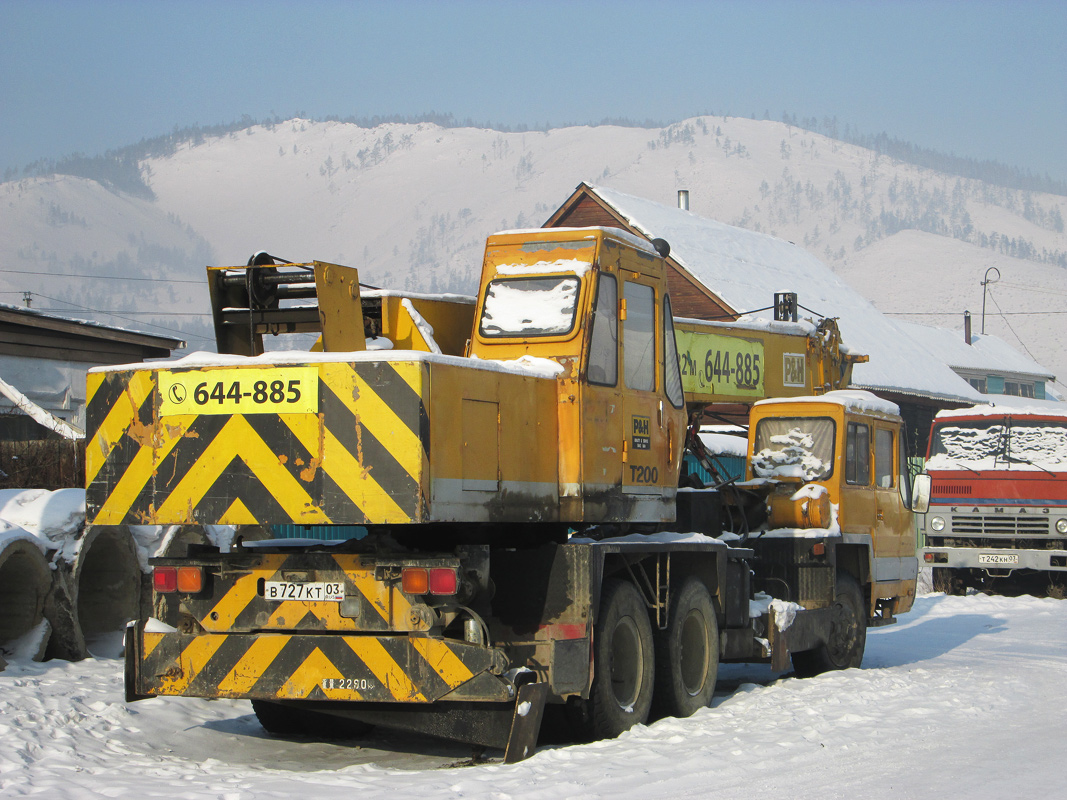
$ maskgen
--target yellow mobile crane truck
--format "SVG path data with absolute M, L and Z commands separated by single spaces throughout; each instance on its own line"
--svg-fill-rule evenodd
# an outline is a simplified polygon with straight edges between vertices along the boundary
M 128 629 L 125 668 L 127 700 L 168 695 L 247 699 L 271 732 L 322 733 L 341 720 L 353 730 L 380 724 L 506 749 L 505 760 L 522 760 L 534 747 L 546 701 L 586 737 L 611 737 L 656 715 L 688 715 L 711 702 L 719 661 L 764 661 L 805 674 L 860 665 L 867 626 L 890 623 L 913 602 L 915 571 L 901 422 L 894 408 L 864 393 L 840 393 L 858 356 L 843 351 L 835 322 L 752 325 L 674 321 L 665 276 L 666 248 L 610 228 L 513 231 L 489 237 L 477 301 L 361 290 L 356 270 L 326 263 L 278 264 L 266 256 L 243 268 L 208 268 L 219 355 L 92 371 L 88 389 L 87 508 L 91 525 L 306 526 L 308 538 L 191 545 L 184 556 L 153 559 L 153 602 Z M 706 407 L 755 403 L 749 480 L 708 488 L 682 475 L 683 452 L 701 450 L 696 430 Z M 263 334 L 319 333 L 312 350 L 263 353 Z M 768 396 L 794 396 L 794 402 L 757 402 Z

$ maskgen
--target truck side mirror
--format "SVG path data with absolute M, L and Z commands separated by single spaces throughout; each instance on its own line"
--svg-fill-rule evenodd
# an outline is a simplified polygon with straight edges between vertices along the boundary
M 931 495 L 932 481 L 930 474 L 922 473 L 914 477 L 912 496 L 912 510 L 916 513 L 926 514 L 929 509 Z

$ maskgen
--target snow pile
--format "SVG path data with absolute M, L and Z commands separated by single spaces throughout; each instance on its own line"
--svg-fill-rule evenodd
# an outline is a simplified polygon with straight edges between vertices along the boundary
M 818 458 L 814 453 L 814 440 L 811 434 L 794 426 L 787 433 L 769 436 L 769 442 L 774 447 L 763 448 L 752 456 L 752 464 L 755 474 L 762 478 L 785 477 L 798 477 L 808 481 L 818 478 L 828 473 L 832 465 Z
M 12 663 L 0 678 L 0 794 L 13 797 L 120 798 L 174 797 L 184 800 L 256 800 L 417 797 L 558 799 L 608 797 L 618 800 L 707 797 L 712 785 L 716 800 L 792 797 L 908 799 L 1054 797 L 1062 795 L 1062 710 L 1067 700 L 1067 601 L 936 595 L 922 596 L 898 625 L 868 630 L 864 667 L 802 680 L 774 673 L 765 665 L 722 665 L 712 706 L 688 719 L 665 719 L 632 730 L 613 741 L 543 747 L 522 764 L 502 765 L 500 751 L 485 752 L 492 763 L 471 765 L 471 747 L 377 729 L 369 738 L 347 742 L 319 742 L 304 736 L 288 740 L 266 735 L 244 701 L 167 698 L 124 704 L 120 661 L 94 657 L 81 662 Z
M 698 435 L 708 453 L 716 455 L 729 455 L 743 457 L 747 456 L 747 438 L 743 435 L 734 435 L 726 433 L 706 432 L 701 431 Z
M 539 359 L 502 361 L 436 354 L 424 351 L 410 350 L 365 351 L 328 353 L 303 350 L 277 350 L 253 357 L 197 351 L 174 361 L 93 367 L 89 372 L 100 373 L 158 369 L 198 369 L 224 366 L 241 367 L 245 366 L 302 365 L 326 363 L 407 363 L 414 362 L 437 363 L 496 372 L 507 372 L 532 377 L 551 377 L 558 373 L 558 364 L 547 359 Z M 557 367 L 546 374 L 544 366 L 550 363 Z M 531 369 L 525 364 L 537 364 Z
M 763 592 L 757 592 L 749 602 L 749 618 L 758 618 L 774 611 L 779 630 L 787 630 L 794 620 L 798 611 L 804 610 L 802 606 L 794 602 L 777 599 Z
M 0 490 L 0 524 L 7 526 L 0 530 L 0 537 L 21 537 L 24 533 L 36 538 L 43 549 L 60 551 L 67 560 L 73 560 L 76 551 L 73 545 L 84 529 L 85 515 L 85 490 L 72 488 L 53 491 L 38 489 L 18 490 L 20 489 Z
M 415 326 L 432 353 L 437 354 L 441 354 L 441 350 L 434 337 L 434 329 L 415 308 L 410 299 L 404 298 L 401 302 L 402 307 L 406 310 Z
M 72 563 L 76 558 L 85 528 L 85 493 L 83 489 L 68 488 L 52 491 L 40 489 L 17 490 L 0 490 L 0 544 L 11 539 L 27 539 L 37 544 L 44 552 L 55 551 L 57 557 Z M 137 551 L 139 565 L 143 571 L 149 572 L 148 560 L 167 549 L 171 543 L 185 532 L 184 526 L 128 526 Z M 207 542 L 227 553 L 233 543 L 237 529 L 231 525 L 206 525 L 203 529 Z
M 925 466 L 930 470 L 967 469 L 972 470 L 1018 470 L 1067 471 L 1067 424 L 1024 420 L 1017 418 L 1010 420 L 989 418 L 988 422 L 962 422 L 958 425 L 939 424 L 935 432 L 934 453 Z
M 578 259 L 558 259 L 554 261 L 540 261 L 533 264 L 502 264 L 493 268 L 498 275 L 544 274 L 545 273 L 566 272 L 574 274 L 580 277 L 586 274 L 591 268 L 591 263 Z

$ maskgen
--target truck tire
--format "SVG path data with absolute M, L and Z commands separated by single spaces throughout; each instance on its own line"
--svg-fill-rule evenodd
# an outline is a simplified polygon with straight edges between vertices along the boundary
M 589 734 L 595 739 L 613 738 L 637 724 L 644 724 L 649 716 L 654 688 L 655 658 L 652 630 L 645 601 L 632 583 L 610 579 L 604 583 L 597 623 L 594 628 L 594 674 L 586 716 Z
M 790 654 L 797 677 L 810 677 L 830 671 L 861 667 L 864 652 L 867 623 L 867 616 L 860 586 L 854 577 L 846 573 L 838 573 L 836 583 L 835 601 L 832 607 L 832 620 L 827 642 L 814 649 Z
M 301 735 L 319 739 L 340 739 L 359 738 L 373 729 L 372 725 L 359 721 L 269 701 L 253 699 L 251 703 L 255 714 L 260 723 L 269 734 L 280 736 L 292 736 Z
M 709 592 L 702 581 L 692 576 L 671 599 L 668 628 L 656 636 L 656 681 L 653 707 L 656 716 L 688 717 L 700 709 L 710 706 L 716 683 L 719 660 L 719 640 L 717 619 Z

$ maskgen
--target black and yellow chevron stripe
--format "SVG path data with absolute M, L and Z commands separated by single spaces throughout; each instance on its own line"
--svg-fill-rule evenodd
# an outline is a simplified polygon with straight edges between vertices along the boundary
M 257 413 L 160 415 L 158 377 L 164 370 L 138 370 L 90 374 L 87 405 L 87 508 L 94 524 L 366 524 L 421 521 L 424 502 L 422 483 L 427 470 L 429 423 L 422 395 L 425 367 L 420 362 L 318 363 L 317 413 Z M 270 366 L 246 366 L 251 381 L 260 376 L 270 380 Z
M 510 700 L 506 684 L 487 673 L 492 661 L 491 650 L 455 640 L 402 636 L 306 634 L 208 634 L 154 633 L 135 630 L 132 645 L 138 658 L 134 688 L 138 694 L 261 699 L 289 699 L 424 703 L 442 699 L 498 701 Z
M 372 632 L 416 631 L 424 628 L 412 619 L 413 600 L 402 592 L 398 581 L 377 580 L 373 566 L 363 566 L 364 557 L 356 554 L 315 553 L 274 553 L 228 559 L 223 566 L 206 567 L 214 574 L 209 582 L 209 589 L 200 594 L 182 596 L 182 606 L 210 633 L 293 631 Z M 290 580 L 295 573 L 303 580 L 343 583 L 348 601 L 345 616 L 338 601 L 268 600 L 263 595 L 263 582 Z M 453 566 L 442 559 L 441 565 Z

